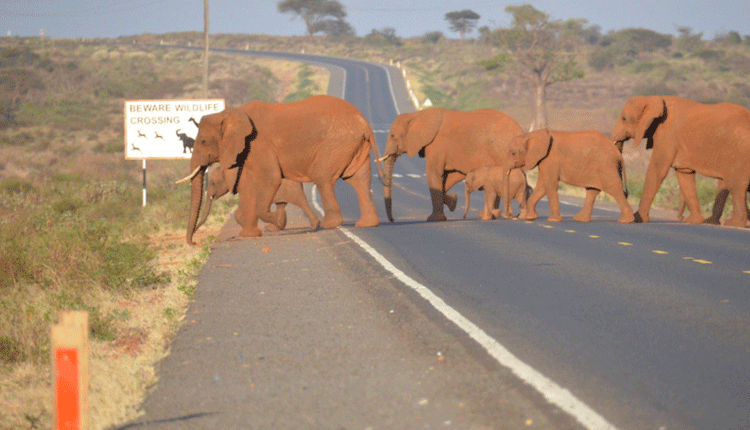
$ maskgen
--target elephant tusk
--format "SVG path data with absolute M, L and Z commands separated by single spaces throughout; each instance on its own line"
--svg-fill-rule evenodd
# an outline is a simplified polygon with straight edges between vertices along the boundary
M 384 156 L 378 159 L 377 158 L 377 162 L 381 162 L 385 161 L 385 160 L 393 155 L 394 154 L 387 154 L 389 155 L 384 155 Z
M 196 176 L 197 176 L 200 171 L 202 167 L 203 166 L 198 166 L 191 174 L 184 178 L 175 182 L 175 184 L 179 184 L 184 183 L 190 181 Z

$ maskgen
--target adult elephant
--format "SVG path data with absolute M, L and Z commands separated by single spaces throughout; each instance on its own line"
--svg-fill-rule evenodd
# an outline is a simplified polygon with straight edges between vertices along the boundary
M 354 105 L 341 99 L 322 94 L 292 103 L 271 103 L 254 101 L 237 108 L 228 108 L 221 112 L 202 116 L 190 163 L 192 173 L 182 181 L 191 181 L 191 200 L 186 240 L 191 244 L 201 206 L 205 171 L 212 164 L 218 162 L 230 189 L 239 195 L 239 209 L 242 216 L 240 237 L 255 237 L 263 234 L 258 227 L 258 218 L 281 229 L 282 214 L 270 211 L 270 207 L 283 178 L 301 182 L 313 182 L 319 189 L 325 212 L 321 227 L 335 228 L 344 222 L 334 192 L 334 183 L 341 177 L 354 188 L 358 196 L 361 215 L 356 227 L 370 227 L 380 225 L 370 191 L 371 171 L 369 150 L 377 151 L 371 127 Z
M 511 138 L 523 132 L 518 123 L 512 118 L 497 110 L 485 109 L 466 112 L 436 108 L 430 109 L 398 115 L 391 127 L 383 159 L 385 205 L 389 220 L 393 223 L 392 208 L 392 181 L 393 167 L 398 156 L 406 152 L 410 158 L 418 154 L 426 160 L 426 175 L 432 201 L 433 210 L 426 221 L 443 221 L 447 219 L 442 207 L 447 204 L 452 211 L 456 208 L 456 194 L 446 196 L 446 192 L 459 181 L 463 180 L 469 171 L 485 166 L 504 166 Z
M 750 182 L 750 110 L 731 103 L 706 104 L 671 96 L 644 96 L 631 98 L 624 107 L 613 129 L 612 137 L 618 144 L 632 138 L 636 147 L 643 138 L 647 138 L 647 149 L 654 148 L 647 170 L 644 187 L 635 221 L 649 222 L 649 209 L 657 191 L 672 166 L 675 170 L 682 193 L 691 215 L 685 220 L 690 223 L 704 223 L 697 196 L 694 173 L 723 180 L 733 198 L 734 210 L 728 225 L 745 227 L 747 199 L 745 192 Z

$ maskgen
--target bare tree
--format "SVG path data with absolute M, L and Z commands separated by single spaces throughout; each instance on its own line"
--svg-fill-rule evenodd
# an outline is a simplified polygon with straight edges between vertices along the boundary
M 293 13 L 295 17 L 301 17 L 305 24 L 308 36 L 312 37 L 315 33 L 322 32 L 331 27 L 330 18 L 341 21 L 346 17 L 345 7 L 336 0 L 282 0 L 277 3 L 278 11 L 282 13 Z M 340 22 L 337 26 L 341 28 Z
M 451 12 L 445 14 L 445 19 L 449 22 L 451 30 L 460 34 L 460 37 L 463 41 L 465 33 L 470 33 L 475 28 L 480 17 L 480 15 L 473 11 L 468 9 Z
M 498 29 L 499 37 L 495 39 L 507 48 L 516 63 L 518 75 L 528 82 L 534 90 L 534 99 L 535 117 L 531 129 L 547 128 L 546 101 L 546 88 L 556 82 L 563 82 L 582 77 L 584 72 L 577 66 L 572 49 L 576 41 L 571 39 L 562 22 L 551 20 L 549 16 L 530 5 L 526 4 L 518 6 L 506 6 L 505 11 L 513 16 L 512 26 L 507 29 Z

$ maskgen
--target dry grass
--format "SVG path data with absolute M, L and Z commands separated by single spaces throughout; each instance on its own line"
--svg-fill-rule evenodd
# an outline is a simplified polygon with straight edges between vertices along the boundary
M 170 341 L 183 320 L 195 287 L 194 276 L 204 261 L 213 238 L 237 204 L 233 196 L 216 201 L 206 225 L 197 233 L 204 247 L 185 246 L 184 227 L 188 201 L 187 188 L 174 185 L 174 179 L 184 176 L 188 161 L 157 161 L 148 163 L 149 206 L 140 208 L 140 164 L 123 160 L 122 108 L 124 99 L 200 98 L 200 56 L 190 52 L 138 46 L 113 46 L 77 42 L 0 39 L 0 49 L 17 48 L 40 55 L 37 63 L 24 66 L 35 70 L 43 84 L 23 95 L 14 126 L 0 129 L 0 244 L 0 379 L 0 429 L 47 428 L 52 426 L 52 392 L 49 359 L 49 326 L 56 322 L 59 309 L 86 309 L 91 313 L 91 429 L 105 428 L 134 418 L 147 388 L 155 382 L 155 364 L 167 353 Z M 328 71 L 323 68 L 276 60 L 217 55 L 212 57 L 211 97 L 225 97 L 228 105 L 237 105 L 258 98 L 276 102 L 300 90 L 301 74 L 307 78 L 304 90 L 323 94 L 327 88 Z M 122 279 L 111 277 L 127 267 Z M 12 242 L 20 230 L 25 240 Z M 114 280 L 117 284 L 104 284 L 102 279 Z

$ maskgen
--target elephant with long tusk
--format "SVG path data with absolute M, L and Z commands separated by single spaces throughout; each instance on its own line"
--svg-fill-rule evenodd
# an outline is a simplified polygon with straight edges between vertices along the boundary
M 397 157 L 406 152 L 410 158 L 418 154 L 426 160 L 426 173 L 433 209 L 426 221 L 443 221 L 447 219 L 442 206 L 447 205 L 452 212 L 457 204 L 456 194 L 446 194 L 455 184 L 462 180 L 469 171 L 480 167 L 494 165 L 505 165 L 510 139 L 524 132 L 514 119 L 503 113 L 492 109 L 484 109 L 467 112 L 433 108 L 426 110 L 399 115 L 391 126 L 384 155 L 381 159 L 383 166 L 384 195 L 386 210 L 389 220 L 393 223 L 392 206 L 392 184 L 393 168 Z
M 285 218 L 282 212 L 269 210 L 283 179 L 299 182 L 313 182 L 318 187 L 325 213 L 320 227 L 333 228 L 342 224 L 343 219 L 334 191 L 334 184 L 340 177 L 355 189 L 359 200 L 360 216 L 355 227 L 372 227 L 380 224 L 370 191 L 371 173 L 370 151 L 374 151 L 376 160 L 379 156 L 371 127 L 354 105 L 339 98 L 328 96 L 314 96 L 294 103 L 271 103 L 254 101 L 242 106 L 203 116 L 200 122 L 190 164 L 191 174 L 180 182 L 191 182 L 191 200 L 186 239 L 192 245 L 203 198 L 203 183 L 207 167 L 217 162 L 230 192 L 238 194 L 242 229 L 239 236 L 254 237 L 263 234 L 258 227 L 258 219 L 281 228 Z M 382 167 L 377 163 L 378 170 L 382 177 Z

